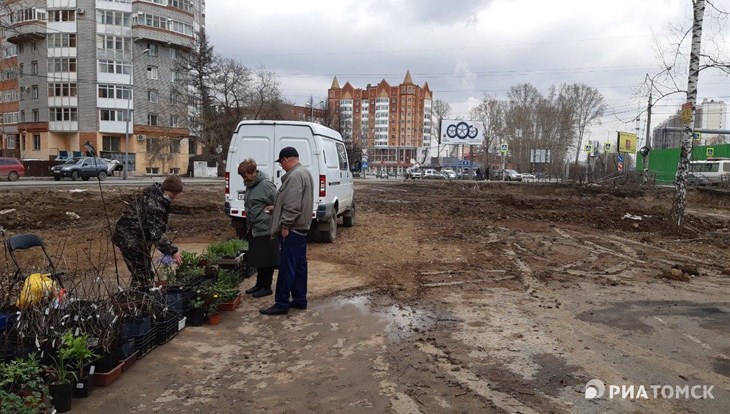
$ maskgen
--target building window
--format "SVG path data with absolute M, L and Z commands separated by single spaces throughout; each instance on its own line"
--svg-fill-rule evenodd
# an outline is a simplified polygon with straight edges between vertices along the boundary
M 179 175 L 180 173 L 180 169 L 178 168 L 170 168 L 169 173 L 172 174 Z
M 32 112 L 33 120 L 34 122 L 38 122 L 40 121 L 39 110 L 37 109 L 33 109 Z
M 76 33 L 48 33 L 48 48 L 76 47 Z
M 159 52 L 158 51 L 158 44 L 154 43 L 147 43 L 147 47 L 148 55 L 152 57 L 157 57 Z
M 157 167 L 147 167 L 146 169 L 146 173 L 149 174 L 159 174 L 159 168 Z
M 149 89 L 148 92 L 148 102 L 157 103 L 159 102 L 159 97 L 158 90 L 153 89 Z
M 105 60 L 99 60 L 99 73 L 107 73 L 124 74 L 129 75 L 131 72 L 131 63 L 119 61 Z
M 39 90 L 38 85 L 32 85 L 31 88 L 31 98 L 34 99 L 38 99 L 39 97 Z
M 48 97 L 73 96 L 77 96 L 77 83 L 52 83 L 48 85 Z
M 24 73 L 24 64 L 22 63 L 21 62 L 18 66 L 18 73 L 19 77 L 23 77 Z
M 21 110 L 20 113 L 20 122 L 25 122 L 25 110 Z
M 120 147 L 121 138 L 117 136 L 102 136 L 102 151 L 113 152 L 120 152 L 121 145 Z
M 15 149 L 16 147 L 16 136 L 14 135 L 7 135 L 6 144 L 6 148 L 9 149 Z
M 35 151 L 39 151 L 41 148 L 41 136 L 38 134 L 34 134 L 33 137 L 33 150 Z
M 120 99 L 127 100 L 131 99 L 132 94 L 132 90 L 130 86 L 118 85 L 98 85 L 98 98 Z
M 156 114 L 148 114 L 148 125 L 155 126 L 159 125 L 158 124 L 158 115 Z
M 178 127 L 178 119 L 179 119 L 177 115 L 171 115 L 170 118 L 170 127 Z
M 112 109 L 100 109 L 100 121 L 127 121 L 127 115 L 126 117 L 127 112 L 126 110 Z
M 48 72 L 76 72 L 76 58 L 49 58 L 48 61 Z
M 63 10 L 48 10 L 48 22 L 64 22 L 75 21 L 75 10 L 70 10 L 67 9 Z
M 147 69 L 147 78 L 150 79 L 158 79 L 158 67 L 156 66 L 148 66 Z
M 177 139 L 171 139 L 170 141 L 170 145 L 169 149 L 170 153 L 175 154 L 177 154 L 181 152 L 181 140 Z
M 78 108 L 66 108 L 50 107 L 49 110 L 49 121 L 77 121 L 77 114 Z
M 174 48 L 171 47 L 169 50 L 169 57 L 174 60 L 178 58 L 178 50 Z

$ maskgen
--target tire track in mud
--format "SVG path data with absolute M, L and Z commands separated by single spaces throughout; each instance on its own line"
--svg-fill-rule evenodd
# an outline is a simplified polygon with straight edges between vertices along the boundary
M 579 339 L 588 337 L 601 343 L 607 347 L 646 361 L 648 366 L 658 364 L 667 369 L 674 371 L 677 375 L 695 378 L 707 384 L 713 384 L 723 389 L 730 390 L 730 378 L 713 372 L 709 372 L 688 363 L 678 361 L 629 342 L 599 326 L 580 320 L 571 313 L 563 309 L 553 309 L 560 315 L 556 317 L 566 323 L 551 326 L 555 334 L 564 341 L 563 347 L 571 347 L 571 351 L 565 358 L 571 362 L 594 374 L 594 378 L 600 378 L 610 384 L 623 384 L 623 374 L 605 364 L 595 362 L 602 360 L 594 352 L 584 349 Z M 535 278 L 529 265 L 519 258 L 514 251 L 505 248 L 505 254 L 513 260 L 522 273 L 521 278 L 527 294 L 534 298 L 545 300 L 549 303 L 560 301 L 559 294 L 546 288 Z M 652 412 L 676 412 L 677 408 L 665 400 L 651 400 L 647 401 L 635 400 L 631 404 L 637 404 Z

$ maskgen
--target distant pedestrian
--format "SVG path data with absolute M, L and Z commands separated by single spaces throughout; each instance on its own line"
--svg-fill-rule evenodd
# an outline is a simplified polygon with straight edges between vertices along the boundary
M 238 173 L 243 179 L 246 187 L 245 197 L 246 223 L 246 238 L 249 242 L 248 259 L 248 265 L 257 270 L 256 284 L 245 292 L 257 298 L 272 295 L 272 283 L 274 270 L 279 267 L 280 256 L 279 249 L 279 239 L 271 237 L 271 214 L 265 211 L 266 207 L 273 204 L 276 198 L 276 187 L 265 173 L 257 169 L 257 162 L 249 157 L 239 164 Z
M 281 247 L 279 273 L 276 286 L 275 304 L 268 308 L 261 309 L 260 313 L 268 315 L 276 315 L 288 313 L 290 307 L 301 309 L 307 309 L 307 283 L 308 273 L 306 253 L 306 241 L 312 218 L 313 206 L 313 179 L 307 168 L 300 164 L 298 151 L 292 147 L 285 147 L 280 152 L 277 161 L 287 173 L 283 177 L 274 205 L 266 208 L 273 213 L 271 231 L 272 237 L 279 237 Z
M 479 169 L 478 167 L 475 173 L 476 175 L 476 180 L 480 180 L 482 179 L 480 167 Z
M 132 288 L 151 286 L 154 279 L 154 268 L 152 262 L 152 248 L 156 246 L 163 255 L 171 256 L 174 262 L 179 264 L 182 262 L 181 255 L 176 246 L 172 244 L 165 234 L 167 228 L 169 213 L 172 201 L 183 191 L 183 183 L 177 175 L 169 175 L 162 184 L 156 183 L 146 188 L 131 202 L 127 204 L 127 208 L 117 222 L 112 237 L 113 244 L 119 247 L 123 258 L 132 276 Z

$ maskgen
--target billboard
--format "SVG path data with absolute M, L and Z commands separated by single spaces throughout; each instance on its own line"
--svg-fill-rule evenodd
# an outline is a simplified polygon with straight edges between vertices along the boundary
M 484 140 L 484 127 L 481 121 L 448 120 L 442 120 L 440 126 L 441 140 L 441 144 L 481 145 Z
M 623 132 L 618 132 L 617 152 L 624 153 L 636 153 L 637 149 L 637 135 L 633 133 Z

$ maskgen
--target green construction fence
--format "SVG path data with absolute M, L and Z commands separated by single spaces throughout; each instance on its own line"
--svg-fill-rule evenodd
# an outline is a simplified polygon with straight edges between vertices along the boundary
M 676 174 L 677 165 L 679 160 L 680 148 L 669 148 L 667 149 L 655 149 L 650 151 L 648 169 L 656 174 L 657 183 L 672 183 Z M 691 160 L 695 161 L 707 159 L 707 149 L 712 148 L 714 153 L 712 157 L 730 158 L 730 144 L 723 144 L 719 145 L 697 146 L 693 148 Z M 641 155 L 637 153 L 636 158 L 639 169 L 642 164 L 642 159 Z

